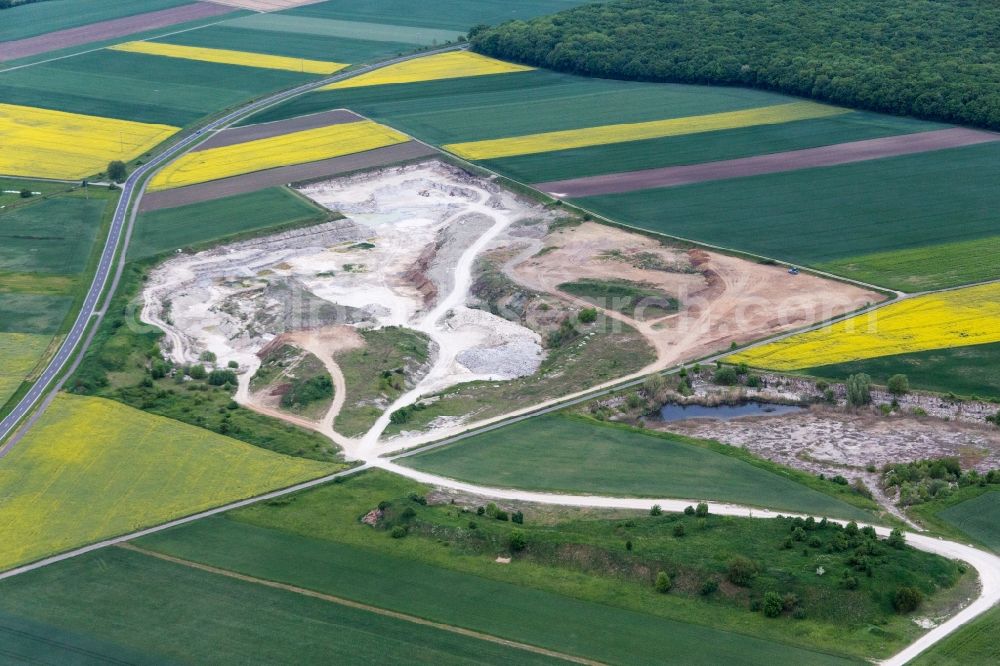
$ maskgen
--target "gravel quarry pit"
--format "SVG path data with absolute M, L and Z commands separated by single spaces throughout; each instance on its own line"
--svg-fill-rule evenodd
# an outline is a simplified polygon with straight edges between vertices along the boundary
M 345 215 L 344 219 L 171 258 L 152 271 L 143 292 L 142 321 L 164 329 L 163 354 L 178 365 L 198 363 L 202 352 L 213 351 L 221 368 L 236 360 L 241 378 L 236 401 L 253 406 L 248 384 L 260 365 L 259 351 L 279 337 L 294 342 L 295 332 L 365 327 L 403 326 L 425 333 L 431 340 L 431 364 L 425 375 L 387 409 L 373 428 L 360 439 L 352 440 L 337 435 L 335 420 L 327 417 L 312 425 L 342 446 L 349 457 L 361 457 L 375 446 L 393 411 L 419 400 L 421 396 L 460 383 L 477 380 L 502 381 L 533 374 L 545 356 L 538 333 L 485 311 L 467 307 L 474 263 L 513 224 L 547 217 L 544 208 L 520 199 L 491 182 L 439 162 L 428 162 L 314 183 L 299 191 L 322 206 Z M 310 345 L 320 358 L 323 350 Z

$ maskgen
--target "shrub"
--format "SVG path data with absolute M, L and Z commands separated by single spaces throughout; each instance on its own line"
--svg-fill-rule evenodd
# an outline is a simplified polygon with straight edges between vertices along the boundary
M 736 585 L 744 587 L 748 586 L 756 575 L 757 571 L 757 567 L 753 561 L 743 556 L 736 556 L 729 561 L 728 565 L 727 576 L 730 581 Z
M 867 405 L 871 403 L 871 377 L 863 373 L 859 373 L 848 377 L 846 384 L 847 392 L 847 401 L 850 406 L 859 407 Z
M 679 522 L 674 525 L 673 530 L 673 535 L 676 537 L 683 537 L 685 533 L 685 527 L 683 523 Z
M 481 506 L 479 506 L 476 511 L 477 515 L 481 516 L 485 514 L 485 508 Z
M 580 323 L 587 324 L 592 323 L 596 321 L 598 312 L 597 312 L 596 308 L 586 308 L 581 310 L 578 316 Z
M 524 520 L 523 511 L 515 511 L 511 516 L 511 521 L 516 524 L 523 524 Z
M 511 552 L 518 552 L 524 550 L 527 544 L 527 539 L 522 529 L 513 529 L 510 534 L 508 541 Z
M 777 592 L 771 591 L 767 591 L 764 596 L 762 609 L 765 616 L 773 618 L 779 616 L 783 610 L 783 603 L 782 598 Z
M 211 351 L 207 350 L 202 352 L 199 356 L 199 360 L 210 363 L 214 363 L 217 359 L 217 355 Z
M 650 510 L 650 516 L 658 516 L 662 515 L 662 507 L 658 504 L 654 504 Z
M 627 540 L 625 543 L 625 547 L 627 551 L 631 552 L 633 549 L 633 544 L 631 540 Z
M 708 596 L 712 594 L 717 591 L 719 586 L 717 580 L 713 579 L 707 579 L 702 585 L 699 591 L 702 596 Z
M 227 365 L 228 368 L 233 369 L 238 369 L 239 367 L 239 363 L 235 360 L 230 360 Z
M 695 507 L 689 505 L 685 507 L 684 512 L 685 515 L 691 516 L 695 515 Z
M 418 504 L 422 505 L 426 505 L 427 501 L 425 497 L 415 492 L 408 493 L 408 499 Z
M 397 539 L 405 537 L 407 534 L 407 530 L 404 526 L 398 525 L 392 529 L 390 534 L 392 538 Z
M 496 520 L 503 521 L 508 521 L 509 517 L 508 512 L 504 510 L 497 510 L 497 511 L 494 517 Z
M 217 369 L 212 371 L 208 374 L 207 380 L 208 384 L 215 386 L 222 386 L 228 384 L 237 384 L 238 382 L 237 376 L 230 370 L 221 370 Z
M 655 584 L 656 591 L 662 594 L 668 593 L 672 586 L 672 582 L 668 574 L 662 571 L 657 573 Z
M 917 609 L 922 602 L 923 598 L 922 593 L 914 587 L 905 586 L 898 589 L 893 598 L 893 605 L 897 612 L 903 614 L 911 612 Z
M 737 384 L 739 380 L 739 377 L 736 370 L 730 366 L 725 366 L 720 368 L 714 373 L 713 380 L 715 384 L 726 386 L 732 386 Z
M 34 195 L 30 189 L 25 188 L 20 190 L 19 194 L 20 198 L 25 199 L 30 198 Z
M 408 507 L 402 512 L 401 517 L 404 520 L 410 520 L 416 516 L 416 510 L 412 507 Z
M 206 378 L 207 372 L 204 366 L 199 364 L 200 365 L 195 365 L 188 368 L 187 373 L 192 379 L 200 380 Z
M 697 506 L 695 512 L 698 517 L 705 517 L 709 514 L 709 509 L 708 504 L 704 502 L 700 502 Z
M 899 396 L 908 393 L 910 389 L 907 376 L 902 374 L 895 374 L 888 379 L 887 386 L 888 390 L 892 395 Z
M 469 521 L 468 526 L 469 529 L 472 530 L 477 529 L 478 525 L 475 521 Z

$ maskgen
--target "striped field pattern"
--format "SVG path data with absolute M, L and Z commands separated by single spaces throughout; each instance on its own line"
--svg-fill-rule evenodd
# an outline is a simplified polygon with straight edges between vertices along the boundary
M 330 90 L 392 84 L 408 83 L 529 71 L 534 68 L 509 63 L 466 51 L 444 53 L 403 62 L 325 86 L 320 90 Z
M 410 138 L 397 131 L 371 121 L 344 123 L 190 153 L 182 156 L 159 172 L 151 181 L 149 187 L 151 191 L 169 189 L 279 167 L 318 161 L 406 142 Z
M 470 142 L 447 144 L 444 148 L 461 157 L 474 160 L 484 160 L 602 145 L 772 124 L 827 117 L 846 113 L 850 110 L 811 102 L 794 102 L 760 108 L 635 123 L 617 124 Z
M 347 64 L 232 50 L 189 46 L 146 41 L 134 41 L 108 47 L 112 50 L 149 55 L 267 69 L 273 69 L 320 75 L 332 74 L 348 66 Z
M 843 321 L 824 328 L 794 336 L 727 357 L 726 361 L 775 370 L 786 371 L 899 354 L 1000 342 L 1000 282 L 911 298 Z
M 145 152 L 179 130 L 169 125 L 151 124 L 0 103 L 0 136 L 4 139 L 0 153 L 0 174 L 70 179 L 83 178 L 102 171 L 111 160 L 127 161 Z

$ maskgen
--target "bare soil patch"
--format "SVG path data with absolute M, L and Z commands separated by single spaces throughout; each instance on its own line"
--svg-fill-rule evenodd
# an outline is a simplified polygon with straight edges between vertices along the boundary
M 0 43 L 0 61 L 12 60 L 29 57 L 50 51 L 106 40 L 177 24 L 229 13 L 233 11 L 232 7 L 217 3 L 197 2 L 191 4 L 92 24 L 53 32 L 29 38 Z
M 317 179 L 396 164 L 422 160 L 437 154 L 435 150 L 419 142 L 410 141 L 404 143 L 340 157 L 266 170 L 179 188 L 144 194 L 141 203 L 141 211 L 147 211 L 169 208 L 247 193 L 270 187 Z
M 321 2 L 323 0 L 210 0 L 214 3 L 253 11 L 264 12 L 269 12 L 282 10 Z
M 646 189 L 671 187 L 701 182 L 831 166 L 990 142 L 1000 139 L 1000 134 L 964 128 L 951 128 L 940 130 L 836 144 L 828 146 L 699 164 L 636 171 L 541 183 L 535 187 L 557 196 L 572 198 L 628 192 Z
M 509 277 L 534 290 L 554 294 L 588 308 L 592 303 L 561 292 L 557 285 L 582 279 L 626 280 L 651 285 L 680 301 L 680 311 L 658 319 L 632 318 L 610 308 L 600 308 L 609 319 L 620 321 L 638 330 L 658 352 L 657 368 L 727 348 L 732 342 L 743 343 L 855 310 L 868 303 L 883 300 L 880 294 L 850 285 L 807 275 L 790 276 L 783 267 L 759 264 L 726 255 L 698 250 L 685 251 L 667 247 L 651 238 L 591 222 L 576 226 L 559 228 L 538 243 L 539 250 L 529 258 L 508 264 Z
M 361 121 L 362 117 L 348 110 L 338 109 L 277 121 L 230 128 L 216 132 L 213 136 L 197 146 L 192 152 L 244 143 L 250 141 L 279 136 L 290 133 L 346 123 Z

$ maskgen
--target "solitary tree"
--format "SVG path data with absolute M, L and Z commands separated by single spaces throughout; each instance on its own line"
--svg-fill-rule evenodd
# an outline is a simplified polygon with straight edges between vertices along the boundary
M 708 504 L 704 502 L 700 502 L 697 506 L 695 512 L 698 517 L 704 517 L 708 516 L 709 512 L 709 508 Z
M 846 384 L 847 392 L 847 401 L 850 406 L 858 407 L 871 404 L 871 377 L 863 373 L 859 373 L 848 377 Z
M 665 594 L 672 588 L 672 582 L 668 574 L 660 570 L 657 575 L 655 583 L 655 588 L 658 593 Z
M 903 395 L 909 392 L 909 385 L 907 376 L 902 374 L 896 374 L 889 378 L 887 386 L 890 393 L 895 396 Z
M 107 168 L 108 178 L 115 182 L 121 182 L 125 180 L 127 176 L 127 172 L 125 162 L 118 160 L 110 161 Z
M 917 589 L 913 587 L 901 587 L 896 593 L 893 599 L 893 605 L 897 611 L 902 614 L 908 613 L 917 609 L 920 605 L 922 601 L 922 593 Z

